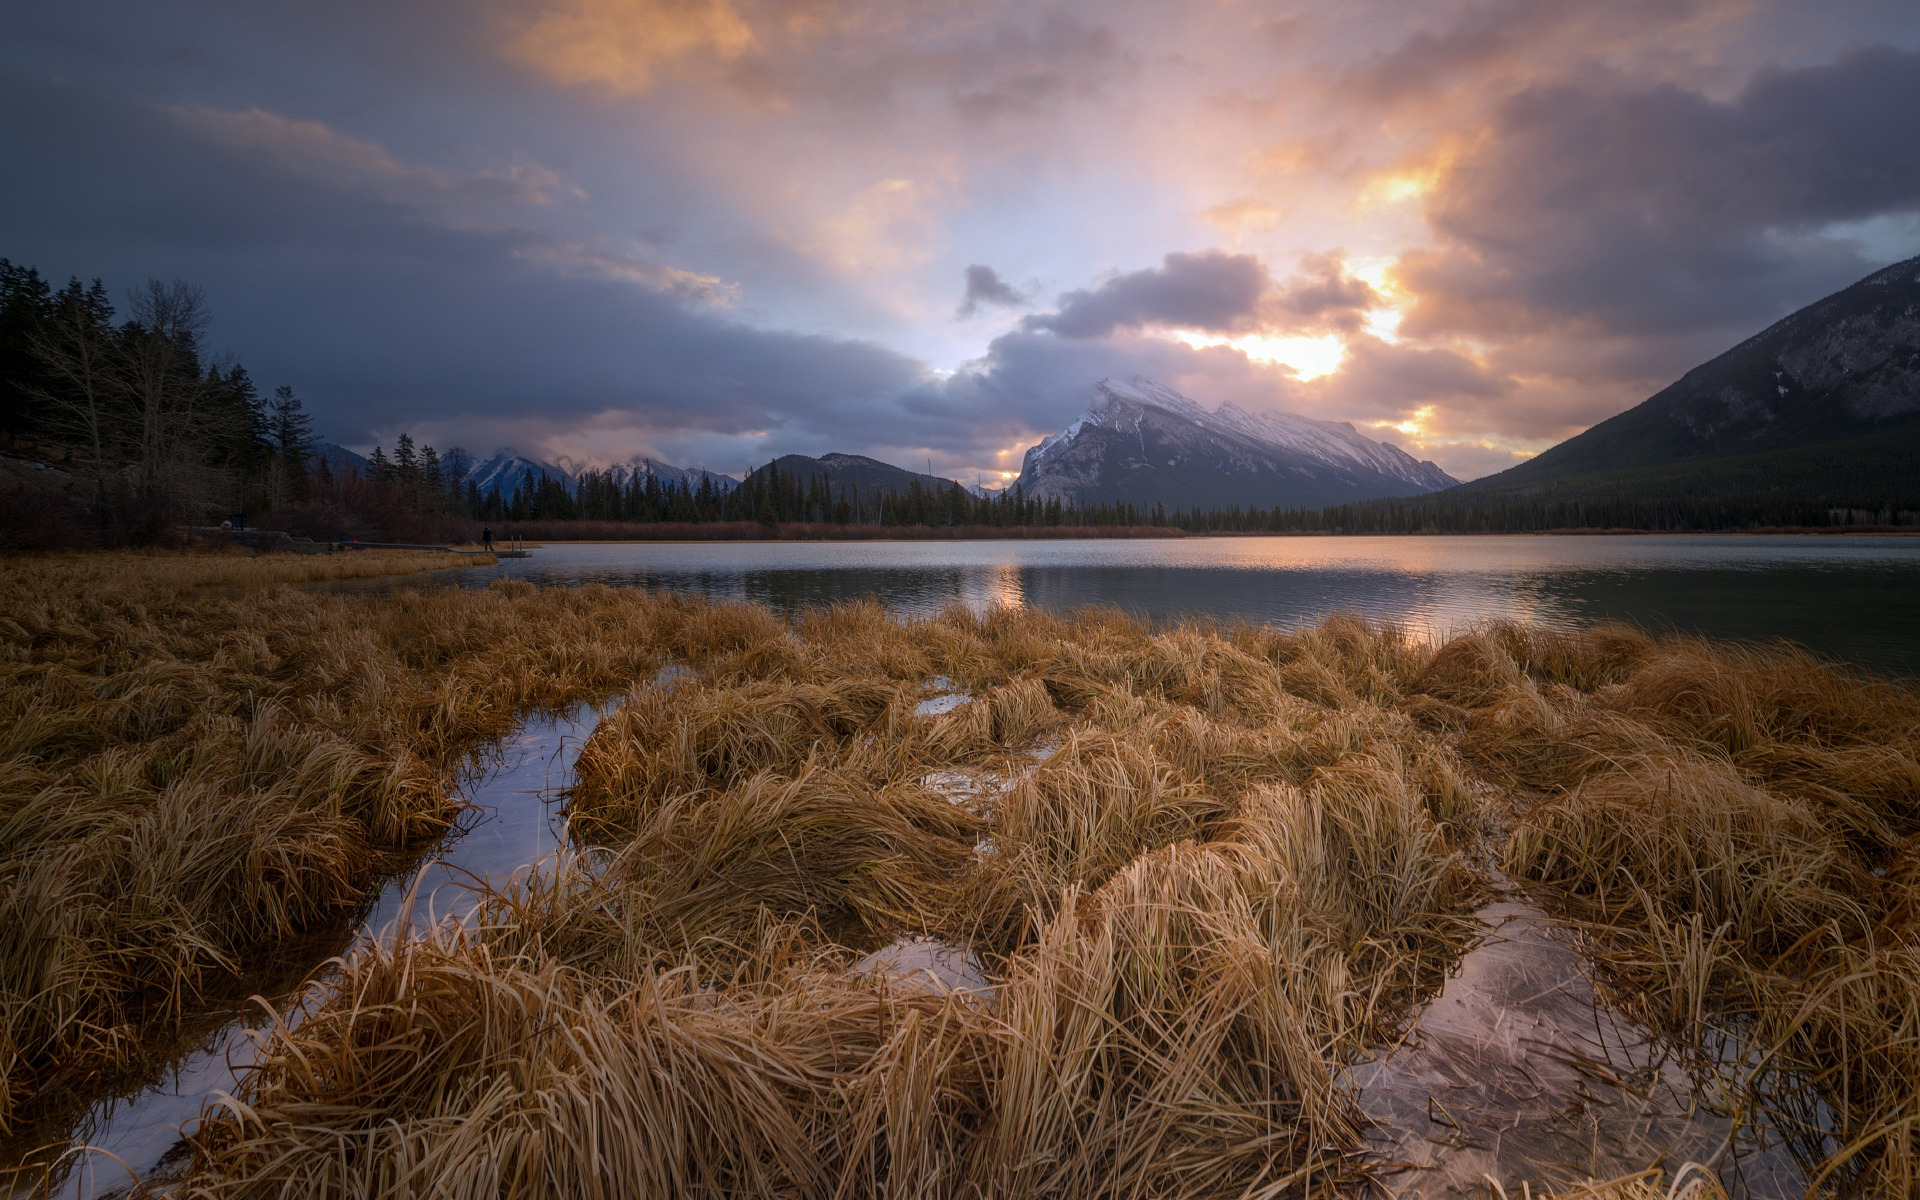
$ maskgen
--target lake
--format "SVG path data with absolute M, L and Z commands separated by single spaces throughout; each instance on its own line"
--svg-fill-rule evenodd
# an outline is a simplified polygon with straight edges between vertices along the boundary
M 872 595 L 898 614 L 926 614 L 955 601 L 976 608 L 1028 604 L 1054 609 L 1108 604 L 1157 622 L 1189 615 L 1293 625 L 1346 609 L 1432 637 L 1498 618 L 1564 628 L 1606 618 L 1625 620 L 1656 632 L 1678 631 L 1746 641 L 1787 640 L 1884 674 L 1920 675 L 1920 538 L 1828 536 L 1625 536 L 1250 537 L 1074 541 L 597 543 L 546 545 L 526 558 L 435 577 L 457 586 L 483 586 L 502 576 L 567 587 L 590 583 L 667 588 L 761 603 L 784 610 Z

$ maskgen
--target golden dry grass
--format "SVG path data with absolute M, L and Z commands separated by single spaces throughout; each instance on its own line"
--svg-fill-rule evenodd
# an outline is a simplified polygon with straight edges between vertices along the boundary
M 1553 697 L 1518 679 L 1479 712 L 1505 704 L 1539 714 L 1506 726 L 1512 736 L 1468 737 L 1491 764 L 1544 785 L 1541 797 L 1523 810 L 1505 849 L 1508 869 L 1543 884 L 1560 912 L 1583 923 L 1620 992 L 1652 1025 L 1697 1040 L 1709 1022 L 1743 1033 L 1764 1061 L 1752 1101 L 1786 1115 L 1832 1110 L 1827 1142 L 1811 1137 L 1820 1185 L 1844 1195 L 1920 1195 L 1920 932 L 1911 867 L 1920 803 L 1920 696 L 1910 689 L 1853 675 L 1789 649 L 1741 650 L 1679 642 L 1637 651 L 1641 666 L 1613 683 Z M 1515 747 L 1544 737 L 1553 766 L 1536 772 L 1514 771 Z
M 255 553 L 243 550 L 182 552 L 153 550 L 39 555 L 9 560 L 8 572 L 24 581 L 41 580 L 68 593 L 99 597 L 128 594 L 148 596 L 214 587 L 248 588 L 408 575 L 419 572 L 491 565 L 498 560 L 487 554 L 453 555 L 443 552 L 375 550 L 309 555 Z
M 230 945 L 294 928 L 365 882 L 374 852 L 403 846 L 446 820 L 445 783 L 470 748 L 527 710 L 642 684 L 663 661 L 691 675 L 638 692 L 602 722 L 581 757 L 569 813 L 579 845 L 548 872 L 485 899 L 468 924 L 359 949 L 269 1042 L 240 1096 L 207 1120 L 182 1195 L 1347 1195 L 1364 1186 L 1359 1116 L 1339 1080 L 1356 1055 L 1392 1039 L 1458 955 L 1493 858 L 1562 918 L 1577 923 L 1618 999 L 1646 1022 L 1689 1044 L 1733 1028 L 1768 1058 L 1747 1101 L 1783 1112 L 1832 1110 L 1825 1191 L 1911 1197 L 1920 1143 L 1920 697 L 1784 650 L 1730 650 L 1603 626 L 1575 635 L 1494 626 L 1431 648 L 1346 616 L 1295 632 L 1191 623 L 1156 632 L 1113 612 L 957 611 L 898 623 L 869 602 L 803 614 L 594 588 L 547 593 L 527 586 L 384 599 L 259 590 L 130 616 L 109 605 L 55 634 L 22 629 L 16 661 L 58 663 L 83 641 L 135 648 L 125 671 L 75 670 L 6 761 L 68 790 L 20 826 L 37 832 L 23 862 L 50 879 L 99 878 L 98 865 L 125 856 L 111 889 L 35 883 L 94 917 L 92 973 L 53 976 L 81 998 L 64 1008 L 15 1009 L 82 1046 L 88 1019 L 48 1013 L 114 1011 L 72 979 L 118 978 L 132 957 L 151 953 L 150 991 L 184 1011 Z M 861 956 L 904 936 L 963 943 L 991 970 L 991 993 L 946 993 L 852 969 Z M 1656 1175 L 1560 1188 L 1564 1197 L 1716 1194 L 1699 1174 L 1665 1187 Z M 168 875 L 184 837 L 258 838 L 266 850 L 207 857 Z M 353 647 L 342 662 L 294 660 L 289 629 L 319 629 Z M 151 935 L 152 896 L 219 898 Z M 914 704 L 943 676 L 972 700 L 935 717 Z M 145 839 L 93 840 L 102 813 L 135 816 Z M 194 779 L 211 801 L 176 805 L 170 793 Z
M 203 1195 L 592 1192 L 588 1154 L 618 1143 L 615 1191 L 817 1195 L 1300 1193 L 1357 1182 L 1358 1111 L 1335 1081 L 1349 1056 L 1389 1035 L 1458 949 L 1478 890 L 1441 815 L 1463 764 L 1404 717 L 1355 700 L 1416 669 L 1411 648 L 1357 623 L 1297 638 L 1189 626 L 1160 635 L 1114 614 L 951 613 L 906 625 L 865 604 L 808 614 L 790 627 L 754 610 L 660 600 L 650 638 L 696 674 L 640 693 L 603 722 L 583 751 L 569 811 L 577 837 L 600 847 L 485 903 L 472 925 L 361 952 L 307 1022 L 276 1037 L 238 1106 L 206 1128 L 187 1187 Z M 992 996 L 936 994 L 849 970 L 863 952 L 921 933 L 964 943 L 992 963 Z M 974 698 L 941 716 L 913 713 L 934 675 L 968 687 Z M 978 795 L 950 797 L 928 782 L 943 772 L 1000 781 Z M 1313 676 L 1320 700 L 1291 692 L 1284 672 Z M 1244 743 L 1230 764 L 1210 765 L 1210 746 Z
M 147 1047 L 192 1026 L 195 1012 L 231 1000 L 279 942 L 349 914 L 398 855 L 445 830 L 458 809 L 447 788 L 471 751 L 508 731 L 519 714 L 621 690 L 656 663 L 648 598 L 605 590 L 542 593 L 524 585 L 379 597 L 296 590 L 280 585 L 441 564 L 445 555 L 328 556 L 102 555 L 9 560 L 0 575 L 0 1082 L 0 1135 L 32 1116 L 35 1107 L 144 1064 Z

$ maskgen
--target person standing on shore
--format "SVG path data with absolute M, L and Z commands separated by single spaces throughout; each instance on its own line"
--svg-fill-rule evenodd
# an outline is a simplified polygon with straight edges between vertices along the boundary
M 482 535 L 483 547 L 488 552 L 493 551 L 493 535 L 490 527 L 483 527 Z

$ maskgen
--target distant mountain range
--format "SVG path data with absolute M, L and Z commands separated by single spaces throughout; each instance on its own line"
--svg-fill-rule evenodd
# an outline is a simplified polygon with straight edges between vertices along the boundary
M 1126 501 L 1139 508 L 1314 507 L 1354 500 L 1429 492 L 1456 483 L 1436 466 L 1357 433 L 1350 424 L 1321 421 L 1284 413 L 1255 414 L 1226 403 L 1212 413 L 1182 394 L 1138 376 L 1129 383 L 1110 378 L 1095 385 L 1093 405 L 1078 421 L 1029 450 L 1017 485 L 1032 499 L 1064 499 L 1081 506 Z M 748 473 L 749 482 L 773 468 L 805 484 L 816 476 L 830 483 L 834 499 L 906 492 L 912 484 L 935 493 L 960 484 L 949 478 L 905 469 L 861 454 L 830 453 L 819 457 L 788 454 Z M 503 448 L 473 466 L 467 477 L 483 493 L 509 494 L 528 476 L 549 478 L 575 494 L 587 465 L 566 460 L 548 461 Z M 621 484 L 646 475 L 696 489 L 706 479 L 726 493 L 742 481 L 698 468 L 679 468 L 642 455 L 603 469 Z M 332 465 L 365 468 L 365 458 L 329 443 L 321 451 Z M 974 495 L 993 495 L 977 487 L 965 488 Z
M 604 471 L 623 487 L 632 479 L 653 476 L 661 481 L 696 489 L 707 479 L 722 493 L 730 492 L 740 482 L 732 477 L 698 468 L 680 468 L 643 455 L 602 468 L 567 460 L 549 461 L 526 456 L 511 448 L 500 448 L 486 460 L 473 464 L 463 479 L 475 483 L 483 495 L 497 490 L 502 496 L 510 495 L 529 473 L 537 480 L 543 475 L 559 483 L 571 494 L 577 492 L 580 476 L 588 470 Z M 366 456 L 333 443 L 320 442 L 314 453 L 334 470 L 364 472 L 369 466 Z
M 655 477 L 663 484 L 671 483 L 697 489 L 703 480 L 710 480 L 723 494 L 738 485 L 737 479 L 698 468 L 676 467 L 646 456 L 640 456 L 602 468 L 589 468 L 586 464 L 566 461 L 552 462 L 527 457 L 510 448 L 501 448 L 486 460 L 475 465 L 468 477 L 476 484 L 483 495 L 496 491 L 509 496 L 529 472 L 536 481 L 543 475 L 561 484 L 570 494 L 577 491 L 580 475 L 589 469 L 605 470 L 622 487 L 635 478 Z
M 1315 508 L 1358 500 L 1432 492 L 1458 483 L 1437 466 L 1358 433 L 1350 423 L 1318 420 L 1287 413 L 1251 413 L 1228 402 L 1212 412 L 1176 391 L 1142 376 L 1126 381 L 1108 378 L 1095 385 L 1092 405 L 1077 421 L 1027 451 L 1018 483 L 1028 497 L 1067 499 L 1080 506 L 1124 502 L 1148 509 L 1160 503 L 1171 509 L 1249 507 Z
M 1477 500 L 1495 498 L 1566 501 L 1623 498 L 1912 507 L 1920 504 L 1920 257 L 1892 265 L 1790 316 L 1690 372 L 1655 396 L 1512 469 L 1460 486 L 1435 499 Z
M 553 463 L 524 456 L 509 448 L 501 448 L 484 461 L 475 464 L 466 478 L 477 486 L 482 496 L 496 491 L 504 496 L 510 495 L 529 472 L 536 481 L 543 475 L 559 482 L 571 493 L 577 488 L 577 475 Z
M 781 456 L 768 465 L 800 481 L 803 487 L 813 478 L 820 478 L 829 483 L 834 500 L 849 498 L 856 489 L 861 497 L 873 497 L 885 493 L 905 493 L 914 482 L 924 489 L 940 493 L 958 484 L 954 480 L 929 474 L 914 472 L 865 456 L 841 453 L 831 453 L 817 457 L 794 454 Z M 761 466 L 747 476 L 749 482 L 763 474 L 770 468 Z

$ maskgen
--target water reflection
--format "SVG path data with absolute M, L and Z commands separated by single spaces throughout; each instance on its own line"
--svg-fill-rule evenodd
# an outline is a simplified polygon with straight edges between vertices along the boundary
M 362 581 L 342 586 L 358 590 L 420 585 L 483 586 L 500 576 L 553 585 L 601 584 L 666 588 L 765 604 L 783 611 L 872 595 L 900 615 L 926 615 L 956 601 L 978 611 L 1000 605 L 1112 605 L 1158 622 L 1193 615 L 1294 625 L 1346 608 L 1433 638 L 1494 618 L 1565 627 L 1604 617 L 1720 638 L 1795 640 L 1820 652 L 1889 673 L 1920 672 L 1920 538 L 1581 536 L 1197 538 L 1173 540 L 804 543 L 780 542 L 556 544 L 490 568 L 442 572 L 404 582 Z

